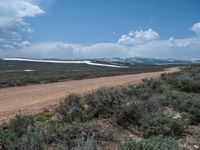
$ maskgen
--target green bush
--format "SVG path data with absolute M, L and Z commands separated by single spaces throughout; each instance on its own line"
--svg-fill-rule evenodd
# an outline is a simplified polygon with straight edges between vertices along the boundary
M 89 137 L 91 138 L 87 138 L 86 140 L 82 139 L 78 139 L 76 142 L 78 143 L 76 145 L 78 146 L 73 147 L 73 150 L 99 150 L 99 147 L 96 141 L 93 137 Z
M 32 150 L 37 149 L 39 150 L 44 148 L 46 142 L 47 144 L 50 139 L 51 138 L 37 127 L 35 126 L 34 121 L 32 116 L 16 116 L 16 118 L 12 120 L 11 121 L 8 127 L 9 128 L 3 129 L 1 130 L 0 135 L 0 145 L 2 149 L 15 150 L 19 150 L 23 149 Z
M 66 97 L 64 101 L 60 103 L 61 104 L 57 107 L 56 111 L 65 117 L 66 120 L 70 122 L 75 121 L 82 121 L 86 120 L 87 117 L 85 109 L 81 103 L 80 104 L 81 98 L 81 96 L 75 94 L 71 94 L 67 97 Z
M 121 109 L 118 112 L 116 116 L 116 121 L 118 125 L 122 126 L 127 128 L 140 125 L 140 120 L 147 114 L 155 113 L 155 112 L 159 111 L 159 107 L 158 103 L 157 103 L 153 101 L 146 101 L 148 102 L 136 103 L 132 103 L 125 106 Z
M 15 136 L 19 137 L 23 135 L 25 132 L 26 134 L 27 129 L 29 126 L 30 125 L 34 123 L 34 117 L 32 116 L 24 116 L 18 115 L 13 119 L 12 119 L 8 127 L 9 130 L 15 134 Z
M 88 106 L 88 115 L 92 118 L 96 118 L 100 116 L 105 117 L 109 117 L 112 115 L 116 114 L 116 111 L 122 107 L 122 106 L 126 101 L 126 97 L 119 88 L 111 88 L 107 89 L 102 89 L 92 93 L 85 96 L 85 100 Z
M 142 100 L 148 100 L 151 96 L 157 92 L 161 91 L 160 90 L 160 88 L 161 82 L 159 80 L 153 79 L 144 79 L 142 83 L 141 83 L 136 86 L 130 86 L 128 92 L 129 95 L 132 96 L 133 96 L 133 95 Z
M 179 105 L 179 110 L 182 112 L 186 112 L 188 115 L 190 120 L 190 124 L 199 124 L 200 122 L 200 96 L 196 96 L 194 94 L 190 99 L 186 99 L 181 103 Z
M 36 121 L 42 122 L 49 121 L 53 115 L 51 112 L 47 111 L 41 113 L 37 115 L 36 116 Z
M 75 141 L 75 146 L 70 149 L 75 150 L 99 150 L 99 146 L 96 141 L 96 140 L 91 137 L 92 138 L 85 139 L 87 140 L 81 139 L 79 139 Z M 55 149 L 58 150 L 67 150 L 69 149 L 67 144 L 63 143 L 60 143 L 56 145 Z
M 150 99 L 151 100 L 157 101 L 160 105 L 166 107 L 166 106 L 168 107 L 172 107 L 176 109 L 179 107 L 179 102 L 180 104 L 182 100 L 183 101 L 185 97 L 185 93 L 181 93 L 176 91 L 165 91 L 164 93 L 152 96 Z
M 171 137 L 155 136 L 154 138 L 154 136 L 147 139 L 143 140 L 139 142 L 136 142 L 130 139 L 124 140 L 121 145 L 121 149 L 124 150 L 187 150 L 187 148 L 183 148 L 179 147 L 175 139 Z
M 157 101 L 163 106 L 173 107 L 175 110 L 180 112 L 188 114 L 187 117 L 188 115 L 191 124 L 196 124 L 200 123 L 200 95 L 198 94 L 179 92 L 174 91 L 172 92 L 166 92 L 161 95 L 155 96 L 154 96 L 150 99 L 153 100 Z
M 191 66 L 193 67 L 189 67 L 178 73 L 175 73 L 167 75 L 164 75 L 160 78 L 163 80 L 167 81 L 167 83 L 171 84 L 173 87 L 181 91 L 189 93 L 191 92 L 196 93 L 200 93 L 200 67 L 196 66 Z
M 179 79 L 177 83 L 177 88 L 178 88 L 182 91 L 190 93 L 188 92 L 199 93 L 200 93 L 200 81 L 196 81 L 192 79 L 194 78 L 181 78 L 183 79 Z
M 78 142 L 81 138 L 83 143 L 83 141 L 85 142 L 89 141 L 91 137 L 95 137 L 94 136 L 95 131 L 94 128 L 88 125 L 87 124 L 74 122 L 74 123 L 67 125 L 65 125 L 61 127 L 57 130 L 56 136 L 56 140 L 60 141 L 55 147 L 62 149 L 62 147 L 66 149 L 71 149 L 78 146 L 77 140 Z M 80 142 L 79 144 L 81 144 Z
M 145 132 L 143 133 L 147 136 L 159 135 L 170 136 L 181 136 L 185 132 L 186 126 L 182 120 L 180 119 L 175 119 L 165 114 L 161 113 L 156 113 L 145 116 L 141 121 L 141 130 Z
M 144 114 L 143 110 L 143 106 L 140 104 L 129 104 L 129 105 L 122 108 L 116 116 L 116 123 L 121 126 L 128 128 L 132 126 L 136 126 L 139 125 L 139 122 L 141 118 L 142 118 Z

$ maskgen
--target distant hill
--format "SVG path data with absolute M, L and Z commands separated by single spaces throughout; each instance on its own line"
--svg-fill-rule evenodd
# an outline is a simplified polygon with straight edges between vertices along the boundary
M 95 60 L 102 61 L 103 61 L 111 63 L 118 62 L 122 63 L 137 64 L 147 64 L 162 65 L 179 64 L 200 64 L 200 59 L 193 59 L 189 60 L 175 59 L 170 58 L 168 59 L 162 59 L 148 58 L 134 57 L 122 59 L 122 58 L 115 57 L 113 58 L 99 58 Z
M 102 65 L 120 65 L 118 66 L 110 66 L 113 67 L 121 67 L 130 65 L 141 64 L 160 65 L 170 65 L 177 64 L 175 65 L 182 64 L 200 64 L 200 59 L 190 59 L 186 60 L 182 59 L 172 59 L 174 58 L 163 59 L 149 58 L 135 57 L 125 58 L 114 57 L 110 58 L 103 58 L 85 59 L 75 59 L 71 60 L 57 59 L 42 59 L 24 58 L 2 58 L 2 60 L 9 60 L 28 61 L 33 61 L 43 62 L 62 63 L 84 63 L 92 65 L 97 65 L 97 63 L 101 64 Z

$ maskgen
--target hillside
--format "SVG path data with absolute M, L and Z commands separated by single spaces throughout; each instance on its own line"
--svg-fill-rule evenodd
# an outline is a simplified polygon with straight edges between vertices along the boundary
M 170 73 L 179 71 L 179 68 L 173 67 L 175 68 L 169 68 L 163 71 L 144 73 L 125 75 L 106 77 L 78 80 L 69 81 L 54 83 L 43 84 L 37 85 L 33 85 L 17 87 L 4 88 L 0 89 L 0 123 L 10 119 L 20 112 L 28 114 L 31 114 L 40 112 L 46 108 L 58 104 L 63 98 L 71 93 L 84 94 L 96 90 L 100 88 L 104 88 L 120 86 L 126 86 L 130 84 L 135 84 L 139 82 L 143 79 L 150 78 L 158 78 L 163 73 Z
M 22 61 L 10 60 L 4 61 L 6 60 L 0 60 L 0 88 L 28 85 L 33 84 L 37 84 L 50 83 L 62 81 L 75 80 L 93 78 L 101 77 L 106 76 L 120 75 L 125 74 L 130 74 L 146 72 L 150 72 L 164 70 L 162 69 L 166 68 L 170 66 L 145 65 L 147 64 L 134 65 L 130 65 L 130 63 L 129 66 L 124 68 L 123 65 L 124 66 L 128 65 L 128 64 L 122 63 L 124 64 L 117 64 L 117 66 L 123 66 L 121 67 L 123 68 L 117 67 L 109 67 L 107 66 L 109 65 L 113 66 L 112 64 L 108 63 L 101 62 L 90 62 L 90 64 L 82 63 L 86 61 L 78 61 L 67 63 L 60 61 L 64 63 L 54 63 L 42 62 Z M 100 64 L 108 65 L 106 66 L 98 66 L 100 65 L 95 66 L 94 63 L 97 64 L 102 63 Z M 93 63 L 93 65 L 91 65 L 91 63 Z
M 140 64 L 144 64 L 159 65 L 178 65 L 195 64 L 200 64 L 200 60 L 198 59 L 175 59 L 171 58 L 165 59 L 147 58 L 137 57 L 124 58 L 124 59 L 116 57 L 112 58 L 102 58 L 96 59 L 94 60 L 104 61 L 102 62 L 107 62 L 115 64 L 119 63 L 120 65 L 120 63 L 133 64 L 131 65 L 138 64 L 136 65 Z
M 47 110 L 37 115 L 31 116 L 17 116 L 7 125 L 1 126 L 0 135 L 0 144 L 2 149 L 75 149 L 77 150 L 82 149 L 86 150 L 105 149 L 139 150 L 143 149 L 148 150 L 170 150 L 199 149 L 200 143 L 200 65 L 194 65 L 183 69 L 180 73 L 163 74 L 160 79 L 145 80 L 140 84 L 123 87 L 103 89 L 87 94 L 83 96 L 72 94 L 67 97 L 53 110 Z

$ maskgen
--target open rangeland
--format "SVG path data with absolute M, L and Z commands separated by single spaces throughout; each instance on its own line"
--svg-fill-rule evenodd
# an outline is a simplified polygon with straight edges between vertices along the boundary
M 31 114 L 39 112 L 45 109 L 45 108 L 53 106 L 59 103 L 62 99 L 64 97 L 71 93 L 75 93 L 82 94 L 101 88 L 109 87 L 120 86 L 137 83 L 143 79 L 150 78 L 155 78 L 159 77 L 162 73 L 170 73 L 179 71 L 179 68 L 171 68 L 164 70 L 166 71 L 161 71 L 146 73 L 135 74 L 105 77 L 89 79 L 70 81 L 54 83 L 45 84 L 37 85 L 31 85 L 19 87 L 13 87 L 0 89 L 0 122 L 4 122 L 13 117 L 17 114 Z

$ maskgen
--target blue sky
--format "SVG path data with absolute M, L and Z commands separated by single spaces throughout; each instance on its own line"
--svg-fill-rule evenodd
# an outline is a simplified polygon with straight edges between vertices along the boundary
M 200 0 L 0 0 L 0 57 L 23 57 L 46 58 L 61 58 L 66 59 L 104 57 L 132 57 L 136 56 L 143 57 L 168 58 L 182 58 L 187 59 L 196 58 L 200 58 Z

